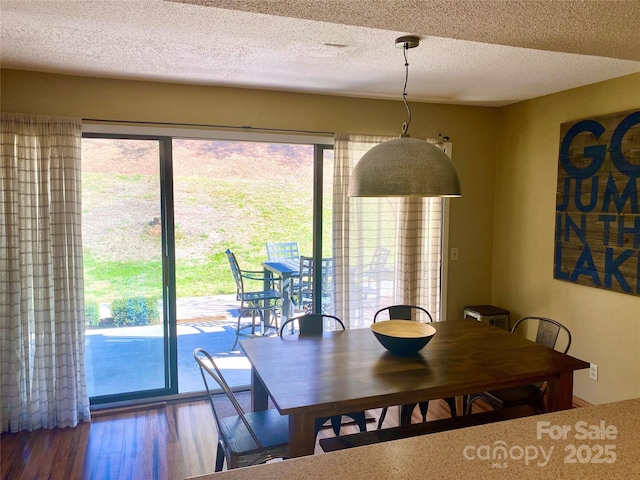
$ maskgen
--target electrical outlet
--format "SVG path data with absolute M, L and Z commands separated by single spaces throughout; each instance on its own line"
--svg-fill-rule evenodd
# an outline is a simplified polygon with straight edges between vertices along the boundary
M 589 374 L 589 378 L 596 381 L 598 380 L 598 366 L 595 364 L 591 363 L 590 365 Z
M 458 260 L 458 248 L 451 248 L 451 253 L 450 258 L 453 262 L 454 261 Z

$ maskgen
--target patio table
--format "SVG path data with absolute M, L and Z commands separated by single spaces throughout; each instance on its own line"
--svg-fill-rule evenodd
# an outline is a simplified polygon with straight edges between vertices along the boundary
M 290 317 L 293 309 L 291 296 L 292 290 L 291 286 L 293 278 L 298 276 L 300 265 L 298 260 L 281 260 L 279 261 L 268 261 L 262 263 L 266 277 L 270 277 L 277 276 L 281 278 L 282 286 L 281 290 L 282 294 L 282 324 Z

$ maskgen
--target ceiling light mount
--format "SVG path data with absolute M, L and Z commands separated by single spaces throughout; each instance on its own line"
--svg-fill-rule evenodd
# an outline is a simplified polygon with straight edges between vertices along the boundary
M 396 47 L 408 49 L 414 48 L 418 46 L 420 41 L 420 37 L 416 36 L 403 36 L 396 38 L 395 43 Z

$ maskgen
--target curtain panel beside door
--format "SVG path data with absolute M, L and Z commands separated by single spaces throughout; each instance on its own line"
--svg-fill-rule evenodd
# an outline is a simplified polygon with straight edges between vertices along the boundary
M 371 147 L 396 137 L 347 134 L 336 134 L 334 141 L 335 159 L 333 201 L 333 227 L 337 316 L 348 321 L 350 328 L 364 327 L 370 324 L 377 309 L 394 304 L 409 304 L 421 306 L 429 311 L 435 320 L 440 320 L 443 206 L 442 198 L 348 198 L 347 193 L 351 172 L 358 161 Z M 438 139 L 428 139 L 435 144 Z
M 81 119 L 2 112 L 1 117 L 0 214 L 0 268 L 2 272 L 0 283 L 1 385 L 0 406 L 2 421 L 2 432 L 76 426 L 80 421 L 90 421 L 90 410 L 84 372 L 85 330 L 81 222 L 81 184 L 80 169 Z

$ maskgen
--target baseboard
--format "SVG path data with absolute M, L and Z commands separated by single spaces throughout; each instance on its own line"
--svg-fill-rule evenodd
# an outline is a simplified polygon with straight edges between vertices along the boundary
M 120 415 L 135 412 L 153 409 L 158 409 L 166 407 L 167 403 L 165 402 L 156 402 L 154 403 L 147 403 L 134 405 L 130 405 L 117 407 L 113 407 L 101 409 L 91 410 L 91 416 L 93 419 L 102 417 L 107 416 Z
M 573 395 L 572 402 L 572 406 L 575 408 L 586 407 L 594 405 L 578 397 L 574 396 Z

